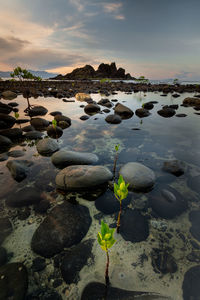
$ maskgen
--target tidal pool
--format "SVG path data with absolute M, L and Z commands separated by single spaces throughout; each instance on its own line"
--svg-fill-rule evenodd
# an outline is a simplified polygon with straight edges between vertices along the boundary
M 38 97 L 37 99 L 30 98 L 31 105 L 42 105 L 48 109 L 48 113 L 41 117 L 52 122 L 53 118 L 49 113 L 53 111 L 59 111 L 72 120 L 71 126 L 63 130 L 63 135 L 57 140 L 61 150 L 63 148 L 73 151 L 95 153 L 99 159 L 97 164 L 105 166 L 112 172 L 115 153 L 115 145 L 120 144 L 119 153 L 116 172 L 127 162 L 138 162 L 150 168 L 155 174 L 155 184 L 153 190 L 146 192 L 130 192 L 123 206 L 124 233 L 115 236 L 116 242 L 110 252 L 110 276 L 111 286 L 130 291 L 139 291 L 162 295 L 174 300 L 200 299 L 199 285 L 200 279 L 197 275 L 200 273 L 200 237 L 199 233 L 200 217 L 199 187 L 200 183 L 200 117 L 194 108 L 180 106 L 185 98 L 195 94 L 183 93 L 177 98 L 173 98 L 171 93 L 162 98 L 160 93 L 145 93 L 141 92 L 128 94 L 119 91 L 117 95 L 106 96 L 98 94 L 91 94 L 92 99 L 97 102 L 103 98 L 114 99 L 133 110 L 141 108 L 143 103 L 151 101 L 156 101 L 148 117 L 140 118 L 135 115 L 129 119 L 124 120 L 119 124 L 107 124 L 104 117 L 113 112 L 115 101 L 109 113 L 100 113 L 90 116 L 88 120 L 83 121 L 79 118 L 85 114 L 82 106 L 88 103 L 78 101 L 74 98 L 68 99 L 76 102 L 63 102 L 62 99 Z M 56 191 L 55 178 L 59 171 L 51 162 L 51 158 L 39 155 L 34 142 L 23 140 L 8 151 L 21 150 L 24 155 L 16 158 L 8 155 L 7 160 L 0 161 L 0 219 L 8 217 L 14 230 L 2 229 L 2 234 L 6 237 L 3 241 L 1 246 L 7 250 L 7 263 L 21 262 L 27 267 L 29 280 L 28 291 L 29 299 L 37 299 L 35 295 L 40 299 L 46 299 L 44 289 L 50 294 L 56 292 L 54 299 L 60 299 L 58 294 L 64 299 L 81 299 L 82 292 L 87 284 L 94 281 L 104 283 L 104 273 L 106 257 L 97 242 L 97 233 L 100 229 L 101 220 L 115 228 L 118 209 L 118 203 L 114 202 L 114 195 L 110 189 L 106 189 L 102 195 L 93 195 L 92 200 L 88 194 L 72 192 L 65 195 Z M 32 237 L 37 228 L 56 206 L 64 204 L 67 200 L 87 208 L 91 219 L 89 228 L 81 243 L 89 241 L 85 248 L 66 248 L 55 255 L 36 262 L 40 267 L 34 269 L 33 260 L 41 256 L 32 251 L 31 246 Z M 14 198 L 22 190 L 33 195 L 35 190 L 39 193 L 46 209 L 40 210 L 34 205 L 15 207 L 9 206 L 11 194 Z M 27 177 L 19 183 L 13 179 L 6 165 L 8 161 L 13 159 L 30 160 L 34 163 L 30 167 Z M 184 173 L 179 177 L 163 170 L 163 163 L 174 160 L 179 160 L 183 165 Z M 186 114 L 186 117 L 177 117 L 165 118 L 156 113 L 163 105 L 179 104 L 175 114 Z M 30 118 L 25 115 L 24 110 L 27 106 L 27 102 L 21 95 L 12 101 L 18 102 L 19 114 L 20 118 Z M 65 268 L 63 258 L 67 255 L 72 255 L 72 261 L 80 271 L 70 279 L 66 279 L 66 273 L 74 272 L 73 266 L 69 268 L 69 262 L 65 262 Z M 135 226 L 137 231 L 143 230 L 144 222 L 148 225 L 140 241 L 132 241 L 127 236 L 132 235 Z M 82 265 L 76 257 L 85 255 L 84 251 L 89 251 Z M 150 299 L 166 299 L 152 295 Z M 174 197 L 179 200 L 177 206 L 173 203 Z M 148 299 L 144 296 L 139 297 L 136 299 Z M 118 299 L 127 299 L 125 295 Z M 22 127 L 30 124 L 25 122 Z M 172 214 L 177 209 L 179 213 Z M 101 105 L 101 110 L 106 108 Z M 6 100 L 1 101 L 8 104 Z

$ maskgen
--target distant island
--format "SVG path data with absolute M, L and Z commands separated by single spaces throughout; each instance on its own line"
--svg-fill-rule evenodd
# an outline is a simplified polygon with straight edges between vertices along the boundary
M 113 62 L 109 65 L 110 64 L 101 63 L 96 71 L 95 70 L 91 65 L 86 65 L 83 67 L 74 69 L 71 73 L 64 75 L 59 74 L 58 76 L 52 78 L 50 79 L 57 80 L 75 80 L 80 79 L 78 80 L 85 79 L 104 79 L 102 78 L 117 79 L 129 80 L 134 79 L 136 79 L 129 74 L 130 73 L 125 74 L 125 69 L 121 68 L 121 67 L 117 69 L 115 62 Z

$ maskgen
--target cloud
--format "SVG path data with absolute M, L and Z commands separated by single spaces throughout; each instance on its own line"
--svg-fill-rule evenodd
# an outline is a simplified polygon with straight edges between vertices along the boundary
M 81 12 L 85 9 L 84 8 L 83 0 L 69 0 L 70 3 L 75 6 L 78 11 Z
M 122 7 L 122 3 L 103 3 L 103 7 L 105 12 L 108 13 L 114 13 L 118 12 L 121 7 Z
M 30 42 L 26 40 L 22 40 L 18 38 L 12 37 L 13 36 L 7 38 L 0 37 L 0 56 L 3 57 L 5 53 L 7 53 L 12 52 L 12 53 L 20 50 L 26 46 L 30 44 Z
M 118 20 L 124 20 L 125 18 L 125 16 L 123 15 L 116 15 L 114 18 Z

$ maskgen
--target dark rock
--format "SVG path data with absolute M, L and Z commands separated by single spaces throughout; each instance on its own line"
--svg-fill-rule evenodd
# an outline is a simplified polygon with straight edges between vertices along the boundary
M 17 119 L 16 122 L 16 124 L 22 124 L 27 123 L 31 120 L 29 119 Z
M 109 190 L 108 191 L 96 199 L 95 204 L 95 205 L 97 209 L 105 214 L 112 214 L 119 211 L 120 209 L 120 203 L 116 198 L 114 195 L 113 191 Z M 126 207 L 130 202 L 130 195 L 128 195 L 128 197 L 122 201 L 122 209 L 126 208 Z
M 109 286 L 107 288 L 104 284 L 97 282 L 90 282 L 84 289 L 81 296 L 81 300 L 104 300 L 102 299 L 110 300 L 141 300 L 172 300 L 172 298 L 168 297 L 162 296 L 156 293 L 132 291 L 130 291 Z
M 45 257 L 51 257 L 60 252 L 66 247 L 70 247 L 74 245 L 79 243 L 86 234 L 89 228 L 91 223 L 91 219 L 88 208 L 84 206 L 80 205 L 75 205 L 67 202 L 53 208 L 49 214 L 40 225 L 35 232 L 33 236 L 31 244 L 33 251 Z
M 121 217 L 121 220 L 120 233 L 125 240 L 133 242 L 138 242 L 146 240 L 149 234 L 149 230 L 148 219 L 139 212 L 139 210 L 133 210 L 128 208 L 125 212 Z
M 163 165 L 162 170 L 166 172 L 170 173 L 178 177 L 184 174 L 185 166 L 186 165 L 182 162 L 177 160 L 170 160 L 172 161 L 167 161 L 163 163 Z
M 88 115 L 84 115 L 80 117 L 80 120 L 84 121 L 89 119 L 89 116 Z
M 186 300 L 199 300 L 199 295 L 200 277 L 200 267 L 199 265 L 191 268 L 185 273 L 184 279 L 182 287 L 183 291 L 183 299 Z
M 188 97 L 183 100 L 183 105 L 186 106 L 200 106 L 200 98 L 198 98 L 194 97 L 196 98 Z
M 21 138 L 23 133 L 21 129 L 19 128 L 10 128 L 12 129 L 8 129 L 0 130 L 0 134 L 7 137 L 12 140 L 15 140 Z
M 153 103 L 151 102 L 147 102 L 143 104 L 143 108 L 149 110 L 153 109 L 154 107 Z
M 200 230 L 199 232 L 200 224 L 200 211 L 191 211 L 189 215 L 189 219 L 192 225 L 192 228 L 191 226 L 190 231 L 193 237 L 199 241 L 200 241 Z
M 8 105 L 12 107 L 16 107 L 20 105 L 19 104 L 15 102 L 9 102 Z
M 12 225 L 8 218 L 6 217 L 4 218 L 0 218 L 0 229 L 1 227 L 0 234 L 0 246 L 6 238 L 12 231 L 13 229 L 12 230 Z
M 12 145 L 12 141 L 8 138 L 4 136 L 0 135 L 0 152 L 8 150 Z
M 27 114 L 32 117 L 35 116 L 41 115 L 40 116 L 46 115 L 46 114 L 48 111 L 45 107 L 41 106 L 34 106 L 33 108 L 29 109 Z
M 50 207 L 51 206 L 49 201 L 46 199 L 42 199 L 44 200 L 41 200 L 38 204 L 34 206 L 34 209 L 36 213 L 40 213 L 43 214 L 47 212 L 47 211 Z
M 57 125 L 62 128 L 64 128 L 59 124 L 63 121 L 66 122 L 68 124 L 68 128 L 71 124 L 71 119 L 69 117 L 61 115 L 56 115 L 55 117 L 54 115 L 54 119 L 57 121 Z
M 135 113 L 139 118 L 147 117 L 151 114 L 150 113 L 147 109 L 144 108 L 140 108 L 136 110 Z
M 62 149 L 53 154 L 51 158 L 52 163 L 57 167 L 61 169 L 71 165 L 87 165 L 94 164 L 98 161 L 98 157 L 95 154 L 91 153 L 78 152 Z
M 121 168 L 119 172 L 123 177 L 126 183 L 129 183 L 129 189 L 131 189 L 139 191 L 145 191 L 150 189 L 154 186 L 155 182 L 155 175 L 153 171 L 147 167 L 139 163 L 134 162 L 130 162 L 121 167 Z
M 105 113 L 109 113 L 111 111 L 108 109 L 103 109 L 102 111 Z
M 45 259 L 40 257 L 36 257 L 33 261 L 32 264 L 31 269 L 32 267 L 33 272 L 39 272 L 45 269 L 46 267 L 46 263 Z
M 62 113 L 58 111 L 55 111 L 50 113 L 51 116 L 62 115 Z
M 41 288 L 39 289 L 38 289 L 33 292 L 26 297 L 26 300 L 62 300 L 62 297 L 54 290 L 46 288 Z
M 177 110 L 179 106 L 178 104 L 171 104 L 173 105 L 170 105 L 167 107 Z
M 121 123 L 122 120 L 120 116 L 116 114 L 110 114 L 112 115 L 108 115 L 105 119 L 106 122 L 109 123 L 113 124 L 117 124 Z
M 23 264 L 19 263 L 10 263 L 12 264 L 7 264 L 1 267 L 0 268 L 0 279 L 1 277 L 0 284 L 0 299 L 3 300 L 13 299 L 17 300 L 21 300 L 25 299 L 26 294 L 28 286 L 28 274 L 26 268 Z
M 42 155 L 47 155 L 47 156 L 51 155 L 55 152 L 59 150 L 59 146 L 57 142 L 54 140 L 49 138 L 45 138 L 43 139 L 38 141 L 36 146 L 38 153 L 40 153 Z
M 90 104 L 89 104 L 84 107 L 84 109 L 85 113 L 89 115 L 93 115 L 99 112 L 100 112 L 100 107 L 96 104 L 92 104 L 94 103 Z
M 24 137 L 29 140 L 33 140 L 42 139 L 42 138 L 44 134 L 39 131 L 35 130 L 31 131 L 29 131 L 24 134 Z
M 174 93 L 176 94 L 172 94 L 172 97 L 176 98 L 180 97 L 180 94 Z
M 124 104 L 117 103 L 114 109 L 114 110 L 116 114 L 121 115 L 119 116 L 123 119 L 128 119 L 132 117 L 134 113 L 131 109 L 123 105 Z
M 87 189 L 87 190 L 96 188 L 96 187 L 106 183 L 110 180 L 111 180 L 113 176 L 109 169 L 103 166 L 94 166 L 82 165 L 79 165 L 75 166 L 70 166 L 65 168 L 61 171 L 60 171 L 56 177 L 56 182 L 57 188 L 63 190 L 67 191 L 77 190 L 75 191 L 82 190 L 80 191 Z
M 53 127 L 55 126 L 48 126 L 47 128 L 47 132 L 48 136 L 50 136 L 52 138 L 57 139 L 61 137 L 63 133 L 63 131 L 59 126 Z
M 19 207 L 26 206 L 38 203 L 42 200 L 40 199 L 42 199 L 39 191 L 32 187 L 25 187 L 20 190 L 12 194 L 9 194 L 6 198 L 6 205 L 10 206 L 11 207 Z
M 6 165 L 9 170 L 10 171 L 13 178 L 18 182 L 20 182 L 26 178 L 29 172 L 29 167 L 33 165 L 33 162 L 26 160 L 9 160 Z
M 49 123 L 50 122 L 42 118 L 33 118 L 30 120 L 30 124 L 37 130 L 41 130 L 46 128 L 47 126 L 48 128 Z
M 166 118 L 173 117 L 171 116 L 175 115 L 175 110 L 169 107 L 165 108 L 164 108 L 156 112 L 161 116 Z
M 0 154 L 0 162 L 3 161 L 7 160 L 8 158 L 8 157 L 7 153 L 4 153 Z M 1 147 L 1 143 L 0 145 Z M 1 136 L 0 135 L 0 137 L 1 137 Z
M 15 124 L 16 120 L 15 118 L 6 114 L 2 113 L 0 113 L 0 129 L 5 129 L 10 128 Z
M 150 200 L 150 204 L 153 210 L 154 211 L 161 217 L 167 219 L 172 219 L 177 216 L 181 214 L 185 211 L 186 211 L 188 207 L 187 202 L 183 197 L 183 196 L 179 194 L 176 190 L 168 186 L 167 185 L 166 189 L 162 189 L 162 190 L 151 193 L 149 200 Z
M 99 105 L 105 106 L 109 108 L 110 108 L 114 105 L 110 102 L 110 100 L 106 98 L 104 99 L 102 99 L 99 101 L 98 102 Z
M 13 110 L 11 106 L 8 105 L 1 102 L 0 103 L 0 113 L 7 114 L 8 114 Z
M 23 133 L 24 132 L 28 132 L 36 130 L 35 129 L 33 126 L 29 125 L 22 128 Z
M 1 247 L 0 248 L 0 267 L 4 265 L 7 261 L 8 257 L 7 259 L 7 252 L 5 248 Z
M 160 273 L 159 272 L 163 274 L 171 273 L 175 273 L 176 272 L 178 268 L 174 258 L 172 255 L 165 250 L 162 250 L 154 248 L 151 254 L 152 260 L 152 265 L 156 273 Z
M 79 281 L 79 273 L 81 270 L 87 263 L 88 258 L 92 256 L 91 252 L 93 244 L 92 240 L 87 240 L 75 246 L 70 249 L 65 251 L 65 255 L 62 261 L 61 267 L 61 271 L 63 279 L 64 279 L 67 284 L 76 283 Z
M 30 211 L 29 207 L 23 207 L 25 208 L 20 208 L 18 211 L 17 216 L 19 220 L 26 220 L 30 215 L 31 213 L 31 209 Z

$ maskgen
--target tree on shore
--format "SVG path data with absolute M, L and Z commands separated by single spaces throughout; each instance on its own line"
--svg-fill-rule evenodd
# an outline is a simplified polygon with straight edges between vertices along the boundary
M 42 80 L 42 78 L 38 76 L 33 75 L 32 73 L 25 69 L 23 69 L 19 66 L 17 67 L 13 70 L 14 71 L 10 73 L 10 75 L 14 80 L 14 78 L 18 78 L 21 81 L 25 79 L 40 81 Z

